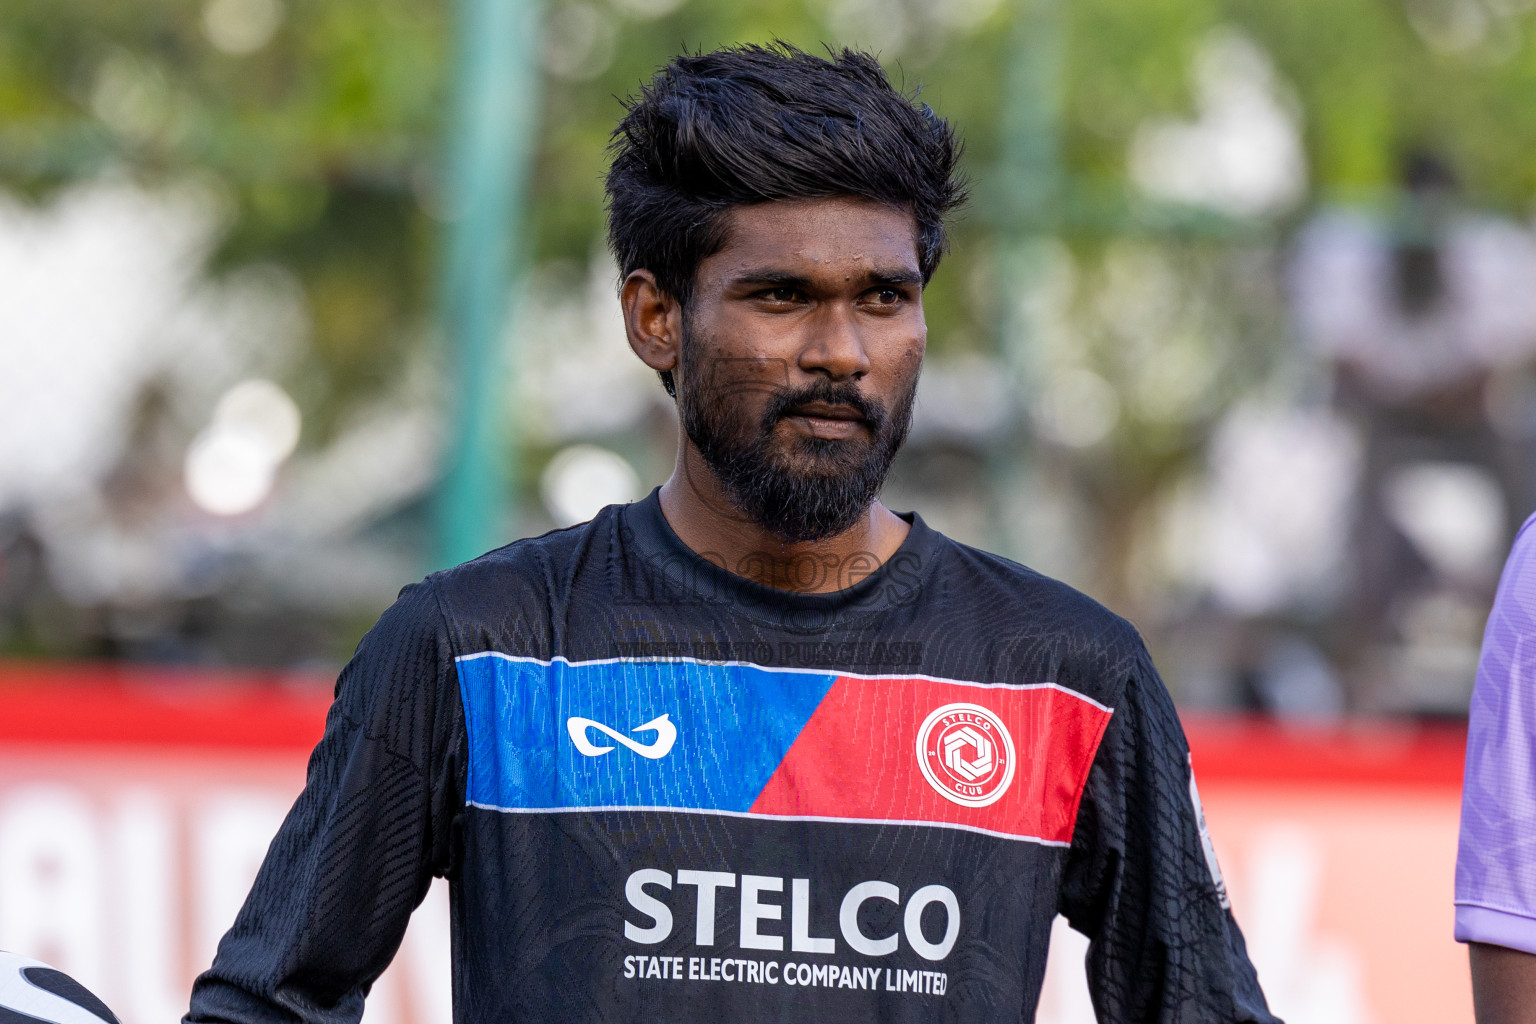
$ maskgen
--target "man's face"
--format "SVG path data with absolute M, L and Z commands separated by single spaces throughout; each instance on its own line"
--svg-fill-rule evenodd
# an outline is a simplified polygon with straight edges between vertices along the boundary
M 840 198 L 768 203 L 731 210 L 727 245 L 697 267 L 694 294 L 684 317 L 679 382 L 680 412 L 686 434 L 742 512 L 788 543 L 815 540 L 847 531 L 870 506 L 907 431 L 926 339 L 914 221 L 907 212 L 868 201 Z

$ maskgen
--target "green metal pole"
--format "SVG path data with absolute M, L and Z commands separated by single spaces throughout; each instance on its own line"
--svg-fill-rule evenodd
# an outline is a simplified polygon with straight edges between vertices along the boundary
M 1064 196 L 1059 139 L 1064 44 L 1060 0 L 1023 0 L 1014 27 L 1012 51 L 1005 81 L 999 195 L 1004 204 L 1003 289 L 1006 304 L 1001 321 L 1003 354 L 1023 395 L 1037 386 L 1031 349 L 1033 327 L 1022 299 L 1038 282 L 1041 243 L 1060 225 Z
M 452 435 L 447 467 L 437 497 L 437 563 L 442 566 L 458 564 L 502 543 L 508 522 L 507 479 L 513 456 L 512 426 L 502 401 L 509 384 L 505 354 L 517 241 L 524 227 L 523 203 L 536 143 L 540 84 L 537 60 L 541 10 L 538 0 L 461 0 L 458 13 L 457 78 L 446 143 L 446 224 L 439 320 L 452 366 Z
M 1010 59 L 1005 78 L 1005 101 L 1002 113 L 1002 172 L 1006 177 L 1003 194 L 1011 198 L 1014 230 L 1037 231 L 1053 227 L 1061 188 L 1059 125 L 1061 114 L 1065 42 L 1062 21 L 1061 0 L 1021 0 L 1013 28 Z
M 1001 308 L 997 309 L 998 349 L 1010 381 L 1015 419 L 1011 436 L 990 453 L 995 533 L 1001 551 L 1025 561 L 1037 561 L 1029 503 L 1039 482 L 1032 455 L 1030 412 L 1042 387 L 1032 297 L 1039 287 L 1049 235 L 1059 226 L 1065 192 L 1059 143 L 1065 44 L 1061 0 L 1017 0 L 1008 65 L 1005 72 L 1000 155 L 991 192 L 1000 233 L 996 271 Z

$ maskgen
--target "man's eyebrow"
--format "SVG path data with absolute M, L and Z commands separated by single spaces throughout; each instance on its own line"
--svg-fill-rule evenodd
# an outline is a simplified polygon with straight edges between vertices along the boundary
M 921 273 L 916 270 L 904 268 L 879 268 L 871 271 L 867 278 L 870 283 L 877 285 L 920 285 L 923 281 Z
M 766 269 L 764 270 L 751 270 L 731 278 L 731 284 L 739 286 L 808 288 L 811 284 L 810 278 L 802 274 L 788 271 Z
M 760 287 L 789 287 L 807 290 L 815 286 L 811 277 L 793 271 L 765 269 L 747 271 L 730 279 L 733 286 Z M 864 282 L 873 286 L 890 286 L 921 285 L 923 280 L 921 273 L 915 269 L 901 268 L 876 268 L 864 275 Z

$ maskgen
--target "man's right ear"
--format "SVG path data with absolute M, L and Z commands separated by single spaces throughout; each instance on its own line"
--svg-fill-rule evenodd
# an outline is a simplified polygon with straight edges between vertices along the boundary
M 629 346 L 643 362 L 662 376 L 664 386 L 668 385 L 679 365 L 682 334 L 682 310 L 677 300 L 659 287 L 653 273 L 639 268 L 627 275 L 621 287 L 620 300 Z M 668 386 L 667 391 L 675 396 L 675 387 Z

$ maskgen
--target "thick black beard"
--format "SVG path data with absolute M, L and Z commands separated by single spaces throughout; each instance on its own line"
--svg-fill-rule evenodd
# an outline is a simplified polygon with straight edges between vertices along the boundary
M 883 403 L 863 396 L 854 384 L 822 380 L 801 389 L 774 388 L 760 420 L 753 425 L 741 410 L 745 392 L 762 390 L 762 385 L 730 380 L 731 374 L 712 374 L 704 367 L 707 359 L 685 319 L 682 380 L 678 398 L 683 428 L 737 510 L 787 544 L 816 541 L 848 531 L 870 508 L 909 429 L 917 382 L 916 376 L 888 413 Z M 849 440 L 797 437 L 787 453 L 775 443 L 773 429 L 792 407 L 815 401 L 851 406 L 865 418 L 871 438 Z

